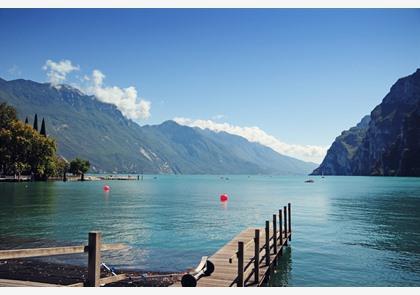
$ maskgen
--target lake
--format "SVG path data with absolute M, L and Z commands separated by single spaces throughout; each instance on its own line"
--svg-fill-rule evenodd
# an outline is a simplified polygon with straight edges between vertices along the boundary
M 303 183 L 309 177 L 289 176 L 227 176 L 228 179 L 217 176 L 145 175 L 143 181 L 110 181 L 27 183 L 0 183 L 0 245 L 1 249 L 86 243 L 89 230 L 98 230 L 102 232 L 104 243 L 120 242 L 128 244 L 130 249 L 111 253 L 103 252 L 104 262 L 117 268 L 126 268 L 155 271 L 181 271 L 196 266 L 202 256 L 210 255 L 247 227 L 263 227 L 266 220 L 272 220 L 272 215 L 289 202 L 292 204 L 292 227 L 293 233 L 291 245 L 283 257 L 270 285 L 279 286 L 420 286 L 420 178 L 362 177 L 311 177 L 315 183 Z M 86 264 L 87 258 L 81 254 L 48 258 L 53 261 L 81 264 Z M 229 201 L 225 204 L 220 203 L 219 195 L 223 193 L 229 194 Z M 102 188 L 107 183 L 112 189 L 105 193 Z

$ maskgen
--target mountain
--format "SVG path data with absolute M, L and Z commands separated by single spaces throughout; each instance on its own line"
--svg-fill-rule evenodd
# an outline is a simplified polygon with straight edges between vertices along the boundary
M 171 120 L 158 125 L 148 125 L 142 126 L 124 117 L 114 105 L 101 102 L 93 96 L 86 95 L 77 89 L 64 84 L 58 89 L 47 83 L 39 83 L 22 79 L 10 81 L 0 80 L 0 102 L 5 101 L 16 108 L 20 119 L 29 118 L 29 123 L 33 122 L 34 115 L 37 114 L 39 119 L 45 118 L 47 134 L 57 140 L 58 153 L 68 159 L 79 157 L 87 159 L 91 162 L 91 171 L 96 172 L 127 173 L 169 173 L 192 174 L 306 174 L 314 169 L 317 165 L 281 155 L 269 148 L 256 143 L 252 143 L 241 137 L 222 132 L 218 133 L 180 125 Z
M 319 167 L 313 171 L 312 175 L 319 175 L 323 174 L 328 175 L 352 175 L 353 168 L 353 158 L 355 155 L 365 136 L 371 116 L 367 115 L 354 127 L 342 132 L 340 136 L 337 137 L 329 149 L 323 161 Z
M 391 87 L 390 91 L 381 102 L 370 114 L 370 120 L 366 117 L 357 126 L 345 131 L 335 140 L 321 164 L 312 174 L 317 175 L 321 174 L 340 175 L 373 175 L 396 176 L 420 176 L 420 68 L 414 74 L 400 79 Z

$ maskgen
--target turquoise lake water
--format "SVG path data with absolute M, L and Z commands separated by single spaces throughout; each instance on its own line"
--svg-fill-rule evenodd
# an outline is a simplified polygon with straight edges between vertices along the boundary
M 121 242 L 128 244 L 130 249 L 113 253 L 103 252 L 104 262 L 117 268 L 128 268 L 155 271 L 180 271 L 196 266 L 202 256 L 210 255 L 247 227 L 263 227 L 266 220 L 272 220 L 272 215 L 289 202 L 292 204 L 292 225 L 293 234 L 291 246 L 286 252 L 270 285 L 279 286 L 420 286 L 420 178 L 356 177 L 311 177 L 315 183 L 303 183 L 309 177 L 256 176 L 228 176 L 228 180 L 215 176 L 144 175 L 144 181 L 113 181 L 26 183 L 0 183 L 0 248 L 25 248 L 35 246 L 68 245 L 86 242 L 89 230 L 101 230 L 104 243 Z M 83 255 L 55 256 L 49 260 L 79 264 L 86 264 L 87 257 Z M 230 197 L 226 205 L 221 204 L 218 196 L 226 192 Z M 110 185 L 111 191 L 106 193 L 102 188 L 106 184 Z

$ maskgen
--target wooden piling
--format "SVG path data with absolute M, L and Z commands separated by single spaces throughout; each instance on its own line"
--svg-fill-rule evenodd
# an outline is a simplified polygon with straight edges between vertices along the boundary
M 255 283 L 258 284 L 259 282 L 259 267 L 260 255 L 259 257 L 260 249 L 260 242 L 259 244 L 260 238 L 260 231 L 259 229 L 255 229 L 254 246 L 254 273 Z
M 283 246 L 282 248 L 283 242 L 283 237 L 282 220 L 282 211 L 283 210 L 279 209 L 279 238 L 280 248 L 281 246 L 280 251 L 281 255 L 283 252 Z
M 270 264 L 270 249 L 269 242 L 270 238 L 269 231 L 269 221 L 266 221 L 265 226 L 265 255 L 266 265 L 269 266 Z
M 273 250 L 274 254 L 277 254 L 277 232 L 276 228 L 277 224 L 277 218 L 276 214 L 273 214 Z
M 87 286 L 92 287 L 96 287 L 100 286 L 100 272 L 101 258 L 100 254 L 101 242 L 101 233 L 95 231 L 89 232 L 88 243 L 88 267 Z
M 241 241 L 239 241 L 238 244 L 238 250 L 237 254 L 238 264 L 238 270 L 237 283 L 237 287 L 243 287 L 244 285 L 244 243 Z
M 288 230 L 290 234 L 289 237 L 289 241 L 291 241 L 291 203 L 288 203 Z
M 286 206 L 283 207 L 284 221 L 284 222 L 285 239 L 286 239 L 285 245 L 289 244 L 287 242 L 288 237 L 287 239 L 287 236 L 287 211 Z
M 275 270 L 279 265 L 281 256 L 284 252 L 283 248 L 289 241 L 290 219 L 287 218 L 291 211 L 285 206 L 281 206 L 277 213 L 273 215 L 273 220 L 270 219 L 265 221 L 265 228 L 249 228 L 243 231 L 224 246 L 208 259 L 214 263 L 214 272 L 209 275 L 205 275 L 197 279 L 197 287 L 230 287 L 235 286 L 242 287 L 247 287 L 262 286 L 269 281 Z M 181 283 L 175 283 L 174 286 L 181 286 Z M 237 265 L 231 265 L 234 260 Z M 274 253 L 270 250 L 274 247 Z

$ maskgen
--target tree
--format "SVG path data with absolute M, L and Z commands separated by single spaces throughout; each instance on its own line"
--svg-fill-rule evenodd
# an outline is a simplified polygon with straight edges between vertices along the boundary
M 40 133 L 41 135 L 46 136 L 46 131 L 44 118 L 43 117 L 42 121 Z
M 17 113 L 15 109 L 5 103 L 1 103 L 0 106 L 0 129 L 3 128 L 8 128 L 12 122 L 17 120 Z
M 10 175 L 19 175 L 25 172 L 30 173 L 34 173 L 35 179 L 47 179 L 53 169 L 53 163 L 56 152 L 56 145 L 54 140 L 41 135 L 30 126 L 16 119 L 16 111 L 11 107 L 5 104 L 0 104 L 0 166 L 3 174 Z
M 69 171 L 70 165 L 68 161 L 64 158 L 60 156 L 56 156 L 55 159 L 56 167 L 56 171 L 55 176 L 62 177 L 63 181 L 67 181 L 66 173 Z
M 84 174 L 89 170 L 90 166 L 90 164 L 88 160 L 84 160 L 79 158 L 76 158 L 70 162 L 70 168 L 69 170 L 72 174 L 77 175 L 81 175 L 81 180 L 84 181 Z
M 33 126 L 33 130 L 34 128 L 37 132 L 38 130 L 38 121 L 37 114 L 35 114 L 34 122 Z
M 35 115 L 34 128 L 17 119 L 16 110 L 12 107 L 4 103 L 0 103 L 0 173 L 8 175 L 18 175 L 18 179 L 22 173 L 31 173 L 36 180 L 47 180 L 49 176 L 63 176 L 64 181 L 66 178 L 66 173 L 69 169 L 74 175 L 81 175 L 81 180 L 84 180 L 84 174 L 89 170 L 90 166 L 89 161 L 76 158 L 70 165 L 64 158 L 60 157 L 56 154 L 56 145 L 55 140 L 46 136 L 45 127 L 45 121 L 43 118 L 40 134 L 37 130 L 37 115 Z
M 28 117 L 26 117 L 25 120 L 25 124 L 28 124 Z
M 2 164 L 4 173 L 11 174 L 19 174 L 25 171 L 29 170 L 34 173 L 37 179 L 46 179 L 48 174 L 45 168 L 50 162 L 56 151 L 55 140 L 42 136 L 31 127 L 20 121 L 15 121 L 10 124 L 9 128 L 4 128 L 0 129 L 0 157 Z

